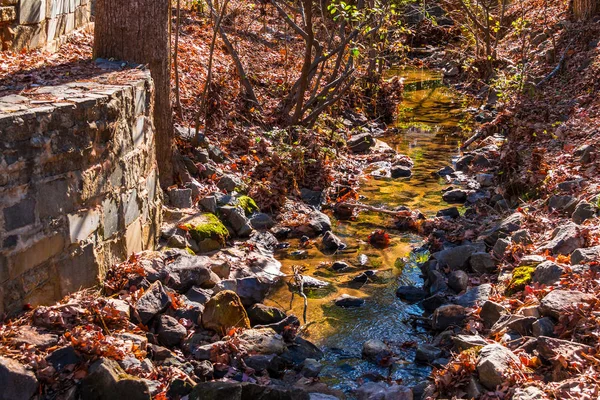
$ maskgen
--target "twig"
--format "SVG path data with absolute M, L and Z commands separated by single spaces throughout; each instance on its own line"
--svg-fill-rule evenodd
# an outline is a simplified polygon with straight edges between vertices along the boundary
M 338 203 L 339 206 L 342 206 L 350 208 L 356 208 L 373 212 L 379 213 L 383 213 L 389 215 L 395 216 L 399 213 L 396 211 L 376 207 L 360 203 L 355 203 L 341 202 L 343 203 Z

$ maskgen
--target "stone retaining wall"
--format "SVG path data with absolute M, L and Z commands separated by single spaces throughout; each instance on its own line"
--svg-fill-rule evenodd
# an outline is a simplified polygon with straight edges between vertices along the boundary
M 158 184 L 152 116 L 152 82 L 147 72 L 138 70 L 127 71 L 128 84 L 111 85 L 89 82 L 76 82 L 58 86 L 41 87 L 22 95 L 0 96 L 0 314 L 18 311 L 25 304 L 37 305 L 47 303 L 79 289 L 97 284 L 109 266 L 125 259 L 134 252 L 155 247 L 160 225 L 162 195 Z
M 70 33 L 76 29 L 87 26 L 90 21 L 92 5 L 93 0 L 0 0 L 0 50 L 10 50 L 19 51 L 24 48 L 31 49 L 44 48 L 51 51 L 55 51 Z

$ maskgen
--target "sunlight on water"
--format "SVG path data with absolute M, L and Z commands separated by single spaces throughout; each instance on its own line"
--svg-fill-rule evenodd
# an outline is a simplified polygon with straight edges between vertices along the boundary
M 420 314 L 418 306 L 406 304 L 396 298 L 395 291 L 399 284 L 422 284 L 416 264 L 409 262 L 404 268 L 396 263 L 397 259 L 410 256 L 411 250 L 421 247 L 422 239 L 415 235 L 393 230 L 392 219 L 373 213 L 362 213 L 356 221 L 344 222 L 332 220 L 334 232 L 348 244 L 349 249 L 340 254 L 326 256 L 315 245 L 308 249 L 308 257 L 302 260 L 290 259 L 290 253 L 298 248 L 299 243 L 292 241 L 290 249 L 277 255 L 283 265 L 283 272 L 289 274 L 293 265 L 304 265 L 306 274 L 330 283 L 331 288 L 311 291 L 309 297 L 307 338 L 320 346 L 326 352 L 325 367 L 321 374 L 321 380 L 343 391 L 357 387 L 355 380 L 366 374 L 377 374 L 403 380 L 407 384 L 417 383 L 429 374 L 428 368 L 413 364 L 414 349 L 401 345 L 406 342 L 426 340 L 426 333 L 412 325 L 408 319 L 409 314 Z M 398 133 L 380 138 L 400 153 L 410 156 L 415 164 L 412 178 L 391 180 L 365 179 L 360 193 L 365 204 L 385 205 L 391 208 L 404 205 L 430 215 L 447 206 L 440 198 L 444 182 L 432 174 L 449 163 L 457 152 L 465 102 L 454 92 L 443 85 L 441 75 L 428 70 L 406 69 L 396 71 L 404 79 L 405 89 L 397 123 Z M 360 359 L 362 343 L 369 339 L 378 339 L 387 342 L 403 360 L 389 368 L 381 368 Z M 383 250 L 374 248 L 366 242 L 369 232 L 386 227 L 392 238 L 392 246 Z M 291 293 L 286 284 L 282 284 L 265 303 L 290 310 Z M 366 299 L 365 305 L 359 308 L 342 309 L 334 305 L 332 300 L 344 293 Z M 352 278 L 369 269 L 378 271 L 375 280 L 360 287 L 349 284 Z M 328 268 L 331 261 L 344 260 L 353 267 L 341 273 Z M 296 295 L 290 311 L 299 316 L 303 314 L 303 300 Z M 367 256 L 367 261 L 361 266 L 358 261 L 359 255 Z

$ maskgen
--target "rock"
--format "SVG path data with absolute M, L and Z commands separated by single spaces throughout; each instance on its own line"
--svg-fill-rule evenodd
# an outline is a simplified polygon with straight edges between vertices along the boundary
M 415 360 L 416 363 L 431 364 L 435 360 L 442 356 L 442 351 L 438 348 L 432 345 L 428 344 L 419 344 L 416 351 Z
M 212 290 L 203 289 L 199 287 L 194 286 L 185 293 L 185 295 L 190 301 L 201 304 L 203 305 L 207 303 L 212 295 Z
M 303 202 L 304 202 L 315 207 L 320 207 L 322 203 L 324 198 L 323 191 L 317 191 L 311 190 L 307 188 L 302 188 L 300 191 L 300 196 Z
M 485 388 L 479 383 L 475 377 L 471 376 L 468 383 L 466 388 L 466 392 L 467 398 L 472 399 L 479 399 L 483 394 L 487 392 Z
M 449 208 L 443 209 L 437 212 L 436 216 L 439 217 L 446 217 L 454 219 L 459 217 L 461 215 L 460 214 L 459 210 L 455 207 L 451 207 Z
M 231 227 L 237 236 L 241 237 L 245 237 L 249 236 L 252 231 L 252 227 L 244 211 L 241 207 L 237 206 L 226 206 L 218 208 L 227 225 Z
M 282 320 L 278 322 L 264 325 L 257 325 L 253 327 L 258 328 L 269 328 L 273 330 L 278 333 L 283 333 L 286 328 L 292 326 L 299 327 L 300 323 L 299 319 L 294 315 L 289 315 Z
M 260 230 L 270 229 L 275 226 L 275 222 L 270 215 L 263 213 L 256 213 L 250 218 L 250 222 L 251 226 L 255 229 Z
M 79 354 L 74 348 L 75 347 L 69 345 L 58 349 L 54 351 L 46 357 L 46 361 L 51 365 L 52 365 L 57 372 L 62 372 L 63 369 L 68 366 L 74 366 L 80 363 L 82 359 Z
M 548 396 L 540 389 L 534 386 L 530 386 L 526 388 L 516 388 L 512 396 L 512 400 L 543 400 L 548 399 Z
M 457 293 L 464 291 L 468 286 L 469 281 L 469 277 L 467 273 L 461 270 L 457 270 L 452 272 L 451 272 L 448 278 L 448 286 Z
M 245 307 L 249 307 L 257 303 L 261 303 L 265 298 L 270 288 L 270 284 L 266 279 L 253 276 L 235 279 L 222 280 L 220 284 L 215 287 L 215 291 L 218 292 L 224 290 L 230 290 L 236 292 L 240 298 Z
M 274 386 L 266 386 L 245 382 L 228 382 L 214 381 L 212 382 L 205 382 L 197 384 L 189 396 L 189 400 L 240 400 L 244 399 L 269 400 L 310 400 L 309 394 L 300 389 L 295 388 L 285 389 Z
M 217 201 L 215 197 L 216 196 L 206 196 L 199 201 L 199 205 L 206 211 L 210 213 L 215 214 L 217 213 Z
M 18 346 L 25 344 L 34 347 L 38 349 L 42 349 L 56 345 L 60 338 L 54 334 L 46 333 L 35 327 L 26 325 L 21 327 L 16 331 L 16 335 L 10 339 L 11 344 Z
M 570 217 L 574 211 L 577 204 L 577 200 L 574 196 L 568 195 L 554 195 L 549 198 L 548 205 L 550 211 L 557 211 Z
M 537 351 L 542 357 L 548 360 L 553 360 L 560 356 L 565 360 L 569 360 L 571 362 L 581 360 L 581 354 L 585 353 L 588 354 L 594 349 L 589 346 L 575 342 L 543 336 L 539 336 L 537 339 Z
M 485 252 L 474 252 L 469 259 L 469 265 L 472 271 L 480 275 L 492 273 L 496 270 L 496 266 L 495 262 L 493 258 L 489 253 Z
M 311 359 L 320 360 L 324 357 L 324 353 L 316 346 L 312 343 L 298 336 L 294 340 L 293 344 L 288 345 L 287 351 L 282 354 L 281 357 L 283 360 L 290 364 L 298 366 L 302 364 L 305 360 L 311 358 Z
M 550 241 L 539 250 L 550 250 L 553 254 L 570 255 L 575 250 L 583 246 L 585 242 L 584 238 L 581 236 L 579 228 L 575 223 L 570 222 L 560 226 L 556 229 Z
M 165 311 L 171 305 L 171 299 L 163 287 L 160 281 L 157 281 L 151 285 L 138 300 L 136 303 L 135 308 L 143 324 L 148 326 L 148 322 L 156 315 Z
M 548 294 L 541 300 L 540 307 L 540 311 L 543 316 L 549 316 L 559 320 L 560 315 L 566 312 L 569 308 L 588 301 L 591 301 L 594 297 L 593 295 L 573 290 L 554 290 Z
M 172 248 L 185 249 L 189 247 L 190 247 L 188 242 L 186 238 L 182 235 L 179 235 L 175 234 L 169 238 L 167 242 L 167 246 Z
M 384 382 L 367 382 L 358 388 L 356 392 L 356 400 L 413 400 L 412 390 L 410 388 L 394 383 L 391 386 Z
M 169 198 L 170 203 L 173 207 L 180 208 L 190 208 L 193 206 L 192 197 L 192 189 L 187 189 L 171 188 L 167 190 L 167 194 Z
M 525 316 L 540 318 L 539 306 L 529 306 L 527 307 L 523 307 L 520 311 L 521 314 Z
M 511 331 L 517 332 L 520 336 L 530 336 L 532 331 L 532 325 L 537 319 L 534 317 L 528 317 L 521 315 L 513 314 L 515 315 L 506 314 L 501 317 L 491 329 L 491 335 L 497 335 L 504 331 L 508 331 L 510 335 Z
M 301 374 L 307 378 L 316 378 L 320 373 L 323 367 L 316 359 L 306 358 L 302 364 Z
M 558 189 L 565 192 L 573 192 L 576 188 L 581 188 L 586 184 L 586 180 L 582 178 L 576 178 L 578 179 L 574 179 L 562 182 L 557 185 Z
M 477 247 L 473 245 L 462 245 L 443 250 L 432 254 L 432 259 L 437 260 L 441 266 L 448 266 L 452 270 L 465 269 L 468 261 L 472 254 L 478 251 Z
M 391 177 L 395 179 L 398 178 L 410 177 L 412 176 L 412 172 L 410 168 L 405 166 L 397 165 L 392 166 L 392 167 L 390 171 L 391 173 Z
M 38 390 L 38 381 L 34 373 L 28 370 L 19 362 L 11 359 L 0 356 L 0 399 L 5 400 L 30 400 Z
M 268 355 L 264 355 L 260 354 L 258 355 L 252 355 L 247 357 L 244 361 L 247 366 L 257 371 L 262 371 L 266 370 L 271 362 L 275 356 L 274 354 Z
M 150 400 L 151 396 L 149 388 L 146 382 L 125 373 L 115 360 L 101 358 L 91 365 L 88 371 L 88 375 L 83 379 L 80 389 L 80 395 L 82 399 L 91 400 Z
M 407 301 L 412 303 L 420 301 L 426 298 L 428 294 L 424 289 L 414 286 L 400 286 L 396 292 L 396 296 L 403 300 Z
M 514 232 L 521 229 L 523 219 L 523 215 L 519 212 L 514 212 L 514 213 L 505 218 L 496 225 L 490 230 L 486 232 L 487 239 L 485 239 L 486 243 L 490 246 L 494 245 L 498 239 L 507 237 Z
M 333 251 L 342 250 L 348 246 L 344 242 L 330 231 L 327 231 L 323 237 L 322 244 L 325 250 Z
M 263 304 L 257 303 L 247 309 L 248 318 L 249 318 L 251 325 L 267 325 L 279 322 L 285 319 L 286 315 L 284 311 L 274 307 L 270 307 Z
M 260 329 L 247 329 L 238 336 L 241 342 L 241 346 L 250 354 L 281 354 L 287 349 L 282 336 L 278 334 L 271 329 L 267 328 L 262 328 Z
M 518 357 L 513 354 L 510 350 L 498 344 L 489 344 L 481 349 L 477 365 L 477 370 L 480 382 L 488 389 L 493 390 L 504 382 L 506 374 L 515 366 L 521 365 Z
M 433 330 L 442 331 L 446 329 L 451 326 L 461 326 L 463 322 L 466 317 L 466 313 L 465 308 L 459 305 L 444 305 L 435 310 L 433 314 L 432 326 Z
M 390 349 L 384 342 L 377 340 L 372 339 L 363 343 L 362 352 L 362 358 L 375 363 L 379 364 L 385 359 L 389 358 L 392 354 Z
M 428 276 L 429 280 L 428 281 L 429 291 L 431 295 L 438 293 L 447 291 L 448 288 L 445 277 L 440 271 L 434 270 L 429 272 Z
M 494 325 L 500 318 L 502 316 L 508 313 L 508 310 L 503 306 L 497 303 L 488 300 L 484 302 L 480 311 L 480 316 L 483 320 L 486 327 L 490 327 Z
M 174 318 L 170 316 L 166 315 L 161 315 L 157 321 L 157 331 L 159 340 L 162 345 L 169 347 L 173 347 L 179 345 L 186 336 L 187 332 L 186 328 L 182 325 Z
M 453 174 L 455 171 L 453 167 L 449 166 L 445 166 L 436 172 L 435 174 L 441 177 L 444 177 Z
M 347 140 L 347 145 L 350 150 L 354 153 L 363 153 L 369 150 L 375 145 L 376 141 L 374 137 L 369 133 L 361 133 L 353 136 Z
M 358 307 L 362 306 L 365 302 L 365 300 L 361 298 L 356 297 L 345 294 L 344 294 L 334 300 L 335 305 L 340 307 L 347 308 Z
M 234 191 L 240 191 L 244 189 L 245 185 L 240 177 L 233 175 L 229 174 L 223 176 L 219 181 L 217 185 L 218 188 L 225 191 L 225 192 L 230 193 Z
M 474 154 L 466 154 L 458 159 L 456 162 L 456 170 L 459 171 L 467 171 L 471 163 L 475 157 Z
M 575 250 L 571 255 L 571 264 L 574 265 L 585 264 L 600 260 L 600 246 L 595 246 L 588 248 L 580 248 Z
M 595 150 L 594 146 L 588 144 L 584 144 L 578 148 L 574 151 L 573 156 L 579 158 L 579 160 L 582 164 L 586 164 L 590 163 L 595 156 Z
M 319 211 L 315 210 L 309 214 L 309 227 L 317 234 L 321 234 L 327 231 L 331 231 L 331 222 L 329 217 L 325 214 Z
M 533 244 L 533 241 L 527 229 L 523 229 L 516 231 L 512 234 L 511 239 L 512 242 L 517 244 L 528 245 Z
M 534 267 L 534 268 L 543 262 L 547 260 L 546 257 L 538 255 L 526 255 L 521 258 L 521 259 L 519 263 L 519 267 L 523 267 L 526 266 L 530 267 Z
M 554 323 L 549 317 L 544 317 L 539 319 L 532 324 L 532 333 L 534 337 L 545 336 L 554 336 Z
M 597 208 L 595 205 L 591 204 L 584 200 L 578 203 L 572 215 L 572 219 L 575 223 L 580 224 L 589 219 L 595 218 L 597 214 Z
M 373 280 L 376 276 L 378 271 L 374 270 L 369 270 L 363 272 L 356 276 L 351 280 L 351 283 L 358 284 L 362 284 L 366 283 L 371 280 Z
M 206 253 L 218 250 L 225 246 L 226 240 L 230 233 L 220 220 L 214 214 L 206 213 L 202 213 L 193 216 L 186 220 L 183 224 L 193 238 L 199 246 L 202 253 Z
M 250 328 L 250 321 L 239 297 L 235 292 L 225 290 L 218 293 L 206 303 L 205 310 L 202 316 L 202 324 L 205 329 L 210 329 L 220 333 L 229 328 L 235 327 Z
M 438 293 L 433 295 L 422 300 L 420 304 L 423 308 L 423 309 L 429 313 L 433 313 L 436 309 L 447 303 L 447 300 L 444 294 Z
M 456 304 L 460 305 L 464 307 L 474 307 L 485 302 L 491 296 L 492 290 L 492 284 L 483 284 L 472 288 L 462 295 L 457 297 L 455 300 Z
M 442 196 L 442 198 L 445 202 L 450 203 L 465 203 L 467 199 L 468 194 L 465 190 L 459 189 L 456 189 L 445 192 Z
M 331 266 L 332 270 L 337 271 L 342 271 L 350 268 L 350 266 L 348 263 L 341 261 L 335 261 Z
M 492 251 L 496 256 L 500 258 L 504 257 L 504 254 L 511 243 L 510 240 L 506 239 L 498 239 L 495 244 Z
M 454 345 L 458 350 L 460 352 L 476 347 L 482 347 L 487 345 L 488 343 L 484 338 L 478 335 L 470 335 L 463 334 L 457 335 L 452 337 Z
M 170 279 L 165 283 L 170 287 L 180 292 L 186 292 L 195 286 L 207 288 L 213 287 L 221 279 L 214 276 L 209 267 L 211 264 L 211 259 L 205 256 L 194 256 L 185 254 L 178 257 L 168 266 Z
M 483 187 L 490 187 L 494 185 L 494 175 L 490 174 L 482 173 L 476 175 L 476 181 Z
M 564 268 L 551 261 L 545 261 L 538 265 L 535 269 L 532 280 L 538 283 L 548 285 L 552 285 L 560 281 L 560 279 L 564 272 Z

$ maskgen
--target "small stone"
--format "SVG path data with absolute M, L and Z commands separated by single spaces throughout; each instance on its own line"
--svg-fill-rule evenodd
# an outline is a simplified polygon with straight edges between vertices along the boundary
M 342 295 L 334 300 L 335 305 L 344 308 L 348 308 L 359 307 L 363 305 L 364 305 L 365 301 L 364 299 L 352 296 L 345 294 Z
M 496 256 L 500 258 L 504 257 L 504 254 L 506 251 L 511 242 L 507 239 L 498 239 L 495 244 L 493 248 L 493 252 Z
M 575 250 L 583 246 L 584 244 L 584 239 L 580 232 L 580 228 L 575 223 L 571 222 L 562 225 L 556 229 L 550 241 L 539 250 L 550 250 L 553 254 L 570 255 Z
M 558 339 L 545 336 L 539 336 L 537 339 L 537 351 L 542 357 L 548 360 L 555 359 L 560 356 L 565 360 L 573 361 L 581 359 L 580 355 L 584 353 L 589 354 L 593 349 L 592 347 L 582 344 L 576 342 Z
M 540 314 L 539 307 L 537 306 L 529 306 L 521 309 L 520 312 L 522 315 L 530 317 L 540 318 Z
M 571 264 L 574 265 L 585 264 L 600 260 L 600 246 L 595 246 L 588 248 L 580 248 L 575 250 L 571 255 Z
M 488 343 L 484 338 L 478 335 L 470 335 L 463 334 L 457 335 L 452 337 L 454 345 L 458 350 L 460 352 L 476 347 L 482 347 L 487 345 Z
M 5 357 L 0 357 L 0 387 L 1 389 L 0 398 L 8 400 L 30 400 L 37 391 L 38 389 L 38 381 L 34 373 L 28 370 L 19 362 Z
M 532 332 L 534 337 L 545 336 L 554 336 L 554 324 L 550 318 L 546 317 L 539 319 L 532 324 Z
M 199 201 L 199 205 L 206 211 L 210 213 L 215 214 L 217 213 L 217 201 L 215 197 L 216 196 L 207 196 L 205 197 Z
M 459 210 L 455 207 L 451 207 L 449 208 L 443 209 L 437 212 L 436 216 L 439 217 L 445 217 L 453 219 L 457 218 L 461 215 L 460 214 Z
M 355 135 L 347 140 L 347 145 L 350 150 L 354 153 L 362 153 L 366 152 L 372 148 L 375 144 L 375 138 L 369 133 L 364 133 Z
M 546 285 L 552 285 L 560 281 L 560 279 L 564 272 L 564 268 L 555 263 L 551 261 L 545 261 L 537 266 L 534 271 L 532 280 L 535 282 Z
M 379 340 L 372 339 L 367 341 L 363 343 L 362 352 L 362 358 L 371 361 L 378 364 L 383 360 L 390 357 L 392 353 L 390 349 L 386 344 Z
M 502 316 L 491 329 L 491 334 L 496 335 L 507 330 L 510 334 L 512 330 L 522 336 L 527 336 L 531 335 L 532 328 L 532 324 L 536 321 L 536 317 L 528 317 L 516 314 L 513 315 L 508 314 Z
M 469 261 L 469 265 L 472 271 L 480 275 L 492 273 L 496 270 L 496 266 L 495 262 L 493 258 L 489 253 L 485 252 L 476 252 L 471 255 Z
M 441 177 L 444 177 L 453 174 L 455 171 L 453 167 L 449 166 L 445 166 L 436 172 L 435 174 Z
M 330 231 L 327 231 L 323 237 L 322 242 L 323 246 L 325 250 L 333 251 L 342 250 L 348 246 L 344 242 Z
M 238 177 L 234 175 L 224 175 L 219 181 L 217 185 L 218 188 L 225 191 L 225 192 L 230 193 L 234 191 L 239 191 L 245 187 L 245 185 L 242 180 Z
M 505 307 L 500 304 L 488 300 L 484 302 L 480 311 L 480 316 L 483 320 L 486 327 L 490 327 L 494 325 L 502 316 L 508 313 L 508 311 Z
M 512 400 L 543 400 L 548 399 L 548 396 L 540 389 L 534 386 L 530 386 L 526 388 L 516 388 L 512 396 Z
M 466 269 L 469 259 L 473 253 L 478 252 L 479 248 L 473 245 L 463 245 L 449 248 L 432 254 L 431 258 L 437 261 L 442 266 L 448 266 L 451 270 Z
M 433 330 L 442 331 L 446 329 L 451 326 L 461 326 L 463 322 L 466 317 L 466 313 L 465 308 L 459 305 L 444 305 L 435 310 L 433 315 L 432 326 Z
M 420 301 L 426 298 L 428 294 L 424 289 L 414 286 L 400 286 L 396 292 L 396 296 L 403 300 L 407 301 L 412 303 Z
M 572 219 L 575 223 L 580 224 L 589 219 L 595 218 L 597 214 L 597 208 L 595 205 L 591 204 L 584 200 L 582 200 L 576 207 L 572 215 Z
M 47 362 L 54 367 L 56 371 L 60 372 L 66 367 L 70 365 L 72 366 L 79 363 L 83 360 L 75 350 L 73 346 L 66 346 L 52 352 L 46 359 Z
M 378 271 L 374 270 L 369 270 L 363 272 L 356 276 L 351 280 L 351 283 L 359 284 L 363 284 L 374 279 Z
M 270 229 L 275 225 L 275 221 L 271 217 L 271 216 L 265 213 L 256 213 L 250 218 L 250 223 L 254 229 L 261 230 Z
M 395 179 L 398 178 L 412 177 L 412 172 L 410 168 L 409 167 L 398 165 L 396 165 L 391 167 L 391 177 Z
M 493 390 L 504 382 L 506 374 L 514 367 L 520 365 L 520 360 L 508 349 L 498 344 L 489 344 L 481 349 L 477 366 L 477 370 L 480 382 L 488 389 Z
M 172 188 L 167 191 L 170 203 L 173 207 L 180 208 L 190 208 L 193 206 L 192 197 L 192 189 L 186 189 Z
M 156 315 L 165 311 L 171 303 L 171 299 L 163 287 L 160 281 L 155 281 L 136 303 L 135 308 L 143 324 L 147 325 L 150 320 Z
M 513 233 L 511 239 L 512 242 L 517 244 L 528 245 L 533 244 L 533 241 L 527 229 L 522 229 Z
M 468 193 L 465 191 L 461 189 L 456 189 L 443 193 L 442 198 L 445 202 L 450 203 L 464 203 L 466 202 Z
M 181 235 L 176 234 L 172 236 L 171 236 L 167 242 L 167 246 L 171 248 L 185 249 L 189 247 L 190 247 L 188 242 L 186 238 L 185 237 Z
M 170 316 L 165 315 L 161 315 L 157 321 L 158 328 L 157 330 L 158 336 L 160 343 L 167 347 L 171 347 L 179 345 L 187 335 L 187 331 L 185 327 L 179 323 L 176 319 Z
M 479 184 L 484 187 L 490 187 L 494 185 L 494 175 L 490 174 L 482 173 L 476 175 L 476 179 Z
M 320 234 L 331 230 L 331 221 L 329 217 L 325 214 L 319 211 L 315 210 L 309 214 L 309 226 L 316 234 Z
M 442 351 L 438 348 L 432 345 L 428 344 L 420 344 L 417 348 L 415 358 L 415 362 L 420 363 L 427 364 L 431 364 L 436 359 L 440 358 L 442 355 Z
M 472 288 L 462 295 L 457 297 L 455 300 L 456 303 L 464 307 L 474 307 L 485 302 L 491 296 L 492 290 L 492 284 L 482 284 Z
M 202 324 L 205 329 L 210 329 L 220 333 L 227 329 L 234 327 L 250 328 L 250 321 L 238 295 L 234 292 L 225 290 L 218 293 L 206 303 L 204 312 L 202 315 Z
M 332 270 L 337 271 L 342 271 L 350 268 L 350 266 L 348 263 L 341 261 L 335 261 L 331 266 Z
M 307 378 L 317 378 L 320 373 L 323 367 L 316 359 L 306 358 L 302 364 L 301 374 Z
M 257 325 L 267 325 L 279 322 L 285 319 L 286 315 L 284 311 L 274 307 L 270 307 L 263 304 L 257 303 L 247 309 L 248 317 L 252 326 Z
M 457 293 L 461 293 L 463 291 L 468 287 L 469 279 L 468 274 L 462 270 L 452 271 L 448 278 L 448 286 Z
M 541 300 L 540 309 L 542 315 L 552 317 L 559 320 L 560 315 L 565 313 L 568 309 L 579 304 L 581 304 L 594 299 L 593 295 L 573 290 L 554 290 L 548 294 Z

